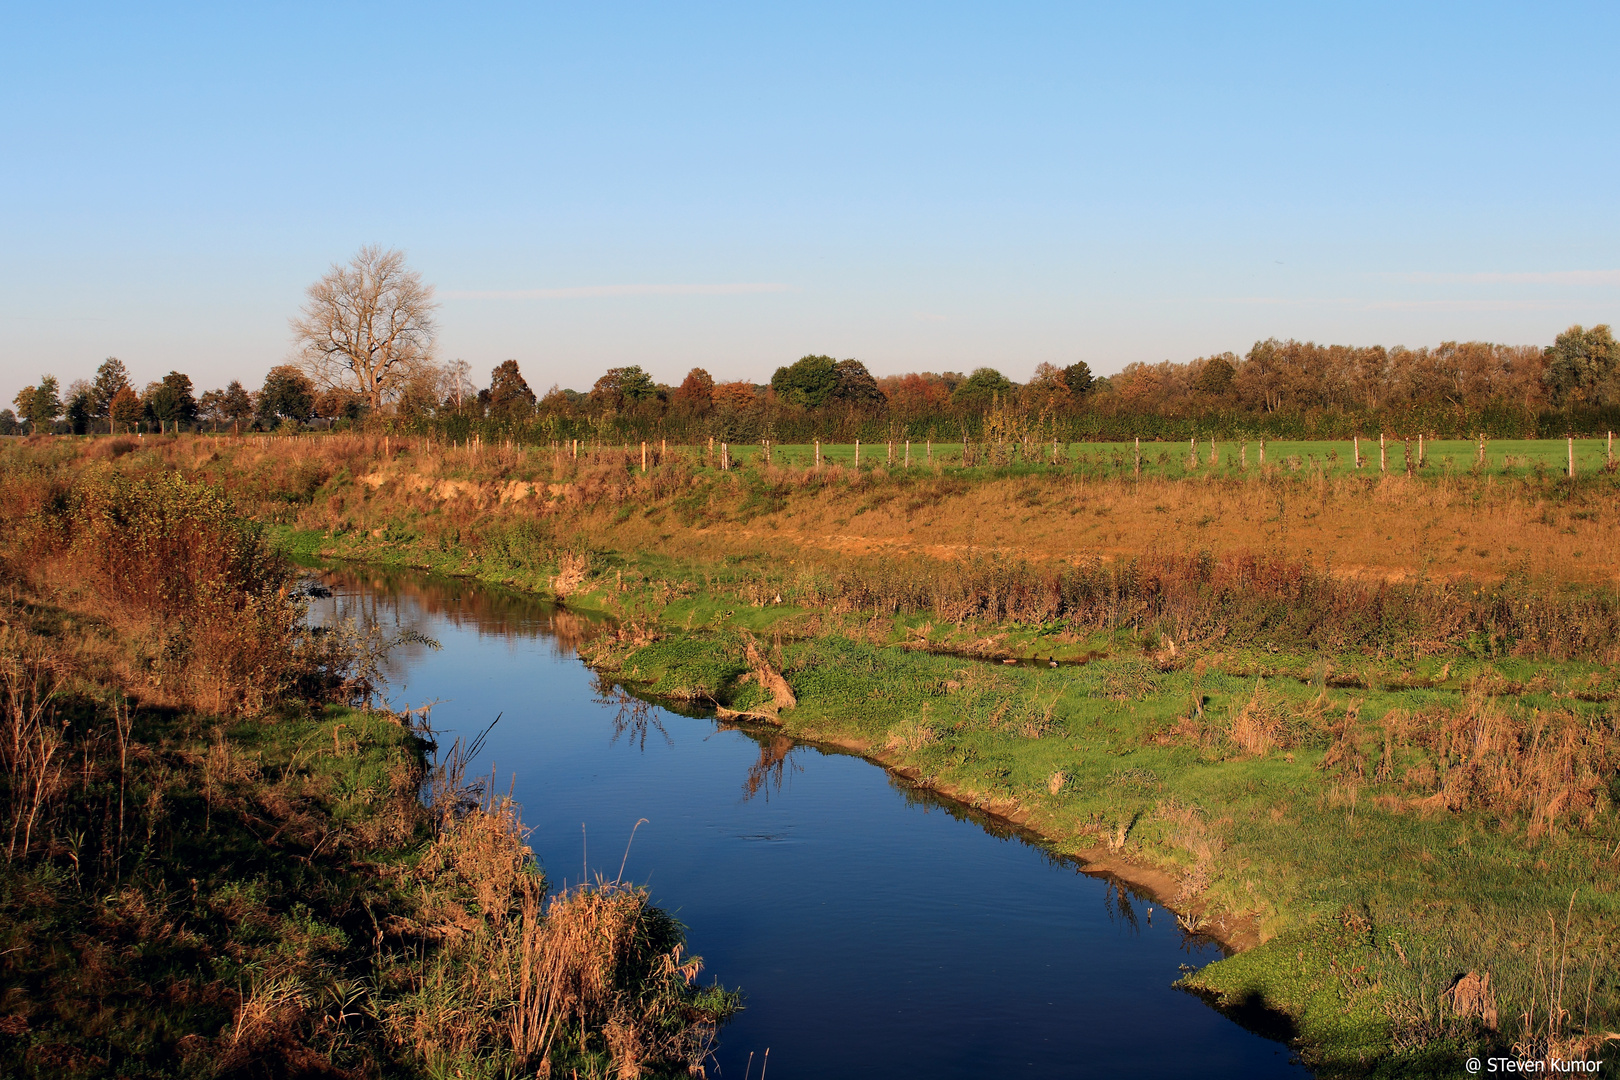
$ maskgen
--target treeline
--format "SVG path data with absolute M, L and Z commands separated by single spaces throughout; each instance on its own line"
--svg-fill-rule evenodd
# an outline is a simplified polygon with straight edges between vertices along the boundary
M 703 368 L 693 368 L 678 385 L 660 384 L 638 365 L 609 369 L 586 392 L 556 386 L 536 395 L 514 359 L 495 366 L 486 387 L 476 387 L 466 362 L 415 361 L 382 396 L 332 377 L 331 369 L 279 365 L 251 392 L 238 381 L 196 397 L 190 378 L 177 371 L 137 392 L 117 358 L 63 392 L 49 375 L 16 396 L 17 412 L 0 411 L 0 433 L 268 429 L 373 425 L 463 439 L 476 434 L 541 442 L 574 439 L 603 442 L 654 437 L 690 442 L 712 437 L 733 442 L 988 438 L 998 431 L 1071 441 L 1250 436 L 1283 439 L 1339 439 L 1382 431 L 1436 437 L 1556 437 L 1568 432 L 1592 434 L 1620 427 L 1620 350 L 1607 325 L 1570 327 L 1547 347 L 1448 342 L 1418 349 L 1329 345 L 1268 338 L 1241 356 L 1228 352 L 1179 363 L 1133 363 L 1116 375 L 1096 378 L 1084 362 L 1062 367 L 1044 363 L 1021 385 L 993 368 L 874 377 L 861 361 L 812 354 L 777 369 L 769 382 L 717 381 Z

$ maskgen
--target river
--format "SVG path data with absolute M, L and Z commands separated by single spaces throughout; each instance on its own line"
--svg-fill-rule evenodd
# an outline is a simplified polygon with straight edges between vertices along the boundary
M 536 854 L 553 884 L 622 873 L 687 925 L 689 945 L 705 960 L 704 978 L 743 990 L 746 1008 L 722 1033 L 713 1076 L 759 1076 L 768 1048 L 770 1080 L 816 1077 L 1309 1077 L 1285 1046 L 1243 1028 L 1172 984 L 1184 965 L 1199 966 L 1221 956 L 1215 943 L 1182 933 L 1170 912 L 1109 878 L 1089 875 L 990 818 L 941 801 L 856 756 L 641 703 L 587 669 L 574 647 L 601 624 L 538 600 L 461 581 L 408 573 L 342 569 L 321 574 L 334 595 L 315 604 L 316 619 L 352 616 L 419 631 L 443 647 L 403 646 L 391 658 L 389 696 L 396 706 L 434 702 L 432 722 L 446 737 L 475 736 L 499 716 L 474 767 L 515 788 Z

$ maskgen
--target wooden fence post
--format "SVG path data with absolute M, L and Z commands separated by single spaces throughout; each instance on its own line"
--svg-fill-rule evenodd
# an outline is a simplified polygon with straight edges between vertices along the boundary
M 1140 436 L 1134 438 L 1134 471 L 1136 480 L 1140 481 L 1141 471 Z
M 1353 436 L 1353 451 L 1354 467 L 1359 470 L 1361 467 L 1361 456 L 1359 452 L 1359 433 Z
M 1245 440 L 1240 443 L 1240 464 L 1243 469 L 1247 469 L 1247 442 Z
M 1575 475 L 1575 463 L 1573 447 L 1573 437 L 1572 433 L 1567 436 L 1568 443 L 1567 474 L 1570 479 L 1574 479 Z
M 819 438 L 814 439 L 814 461 L 815 467 L 819 470 L 822 458 Z
M 647 470 L 647 443 L 643 440 L 640 445 L 641 455 L 641 471 L 644 475 Z
M 1212 435 L 1211 443 L 1210 466 L 1218 465 L 1218 455 L 1217 444 L 1215 439 Z
M 1259 439 L 1258 460 L 1257 465 L 1263 469 L 1265 462 L 1265 438 Z
M 858 437 L 854 440 L 854 466 L 858 469 L 860 462 L 860 441 Z
M 904 468 L 909 470 L 910 458 L 910 441 L 908 438 L 905 442 Z
M 1423 468 L 1425 461 L 1425 452 L 1424 435 L 1420 432 L 1418 439 L 1418 459 L 1417 463 L 1419 468 Z
M 1387 474 L 1387 460 L 1386 437 L 1384 433 L 1380 432 L 1379 442 L 1380 448 L 1380 470 L 1381 474 Z

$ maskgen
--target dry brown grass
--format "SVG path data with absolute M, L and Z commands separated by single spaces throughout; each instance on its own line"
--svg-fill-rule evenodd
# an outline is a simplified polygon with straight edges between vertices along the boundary
M 1610 584 L 1620 575 L 1620 506 L 1609 498 L 1569 495 L 1555 485 L 1460 474 L 1430 478 L 1274 473 L 1267 478 L 1100 480 L 1060 473 L 975 481 L 918 470 L 895 482 L 833 464 L 820 470 L 772 467 L 758 470 L 761 484 L 780 491 L 784 504 L 737 521 L 722 502 L 684 524 L 663 515 L 608 521 L 624 505 L 645 507 L 693 489 L 692 449 L 681 449 L 643 475 L 638 456 L 615 447 L 584 449 L 578 461 L 540 446 L 466 445 L 368 435 L 311 437 L 199 437 L 144 441 L 173 465 L 225 480 L 231 488 L 293 510 L 323 481 L 344 471 L 361 482 L 355 495 L 303 504 L 296 517 L 310 527 L 361 525 L 366 505 L 389 502 L 454 510 L 464 524 L 506 512 L 572 519 L 621 550 L 666 550 L 700 558 L 784 546 L 834 557 L 911 554 L 950 558 L 989 549 L 1035 561 L 1127 557 L 1147 551 L 1188 554 L 1260 551 L 1333 566 L 1335 574 L 1401 581 L 1417 577 L 1490 581 L 1520 573 L 1555 583 Z
M 1531 840 L 1556 829 L 1561 821 L 1576 821 L 1590 828 L 1607 796 L 1608 781 L 1620 764 L 1620 733 L 1613 720 L 1590 720 L 1568 711 L 1535 709 L 1513 713 L 1476 689 L 1469 694 L 1461 710 L 1437 710 L 1412 716 L 1400 725 L 1401 736 L 1422 747 L 1426 755 L 1404 775 L 1405 785 L 1432 792 L 1414 801 L 1417 808 L 1428 811 L 1486 808 L 1528 816 Z

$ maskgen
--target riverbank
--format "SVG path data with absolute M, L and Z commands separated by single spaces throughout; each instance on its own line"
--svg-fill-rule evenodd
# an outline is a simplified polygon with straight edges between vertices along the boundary
M 1536 1036 L 1502 1017 L 1579 1004 L 1598 1025 L 1614 1013 L 1605 933 L 1615 919 L 1605 774 L 1613 744 L 1580 746 L 1574 731 L 1605 731 L 1616 687 L 1608 668 L 1590 662 L 1543 666 L 1452 657 L 1327 659 L 1263 648 L 1177 657 L 1124 634 L 1087 636 L 1083 662 L 1017 663 L 928 650 L 903 620 L 845 620 L 775 606 L 747 611 L 725 597 L 679 597 L 661 612 L 624 570 L 602 568 L 574 584 L 574 600 L 620 615 L 617 631 L 582 646 L 587 660 L 650 698 L 709 705 L 738 720 L 770 724 L 794 738 L 847 748 L 938 794 L 994 814 L 1043 838 L 1054 850 L 1147 889 L 1178 914 L 1188 932 L 1217 937 L 1238 953 L 1183 981 L 1248 1022 L 1270 1011 L 1290 1018 L 1281 1029 L 1323 1075 L 1451 1075 L 1460 1056 Z M 1493 792 L 1475 754 L 1454 754 L 1438 744 L 1465 725 L 1484 730 L 1517 779 Z M 1468 972 L 1492 974 L 1495 1027 L 1444 996 Z M 1563 758 L 1540 756 L 1513 726 L 1531 716 L 1562 719 Z M 1555 951 L 1578 959 L 1591 978 L 1579 1001 L 1538 970 Z M 1585 1032 L 1550 1033 L 1543 1020 L 1544 1051 L 1568 1054 Z M 703 629 L 692 628 L 694 611 L 712 611 Z M 1575 784 L 1544 783 L 1563 769 Z M 318 538 L 289 535 L 308 551 Z
M 1601 540 L 1611 511 L 1595 488 L 1492 484 L 1490 478 L 1365 484 L 1299 475 L 1141 487 L 1068 475 L 987 475 L 978 481 L 831 471 L 809 480 L 765 470 L 639 473 L 631 461 L 580 466 L 531 458 L 431 462 L 417 449 L 354 446 L 278 457 L 254 448 L 181 441 L 140 451 L 147 464 L 218 479 L 299 552 L 463 574 L 613 613 L 618 630 L 587 648 L 587 659 L 646 694 L 751 714 L 797 738 L 849 746 L 932 789 L 1021 822 L 1060 851 L 1151 874 L 1191 932 L 1220 934 L 1244 950 L 1186 980 L 1241 1016 L 1268 1009 L 1288 1014 L 1303 1055 L 1324 1074 L 1452 1075 L 1468 1048 L 1542 1057 L 1590 1052 L 1617 1023 L 1613 934 L 1617 919 L 1615 603 L 1580 575 L 1608 571 L 1616 555 Z M 890 544 L 867 551 L 817 539 L 807 523 L 865 520 L 866 536 L 983 536 L 993 527 L 1066 538 L 1063 521 L 1129 514 L 1166 521 L 1140 557 L 1108 560 L 1109 540 L 1081 559 L 1034 560 L 1027 541 L 929 553 Z M 1367 517 L 1412 520 L 1422 544 L 1394 545 L 1350 572 L 1286 556 Z M 1501 553 L 1480 578 L 1431 573 L 1424 549 L 1468 514 L 1514 540 L 1497 547 L 1454 545 L 1449 562 Z M 1540 528 L 1557 534 L 1575 576 L 1551 577 L 1514 569 L 1519 541 Z M 1214 533 L 1185 518 L 1195 510 L 1227 523 Z M 1281 554 L 1252 555 L 1243 542 L 1274 542 Z M 1178 529 L 1211 547 L 1168 546 Z
M 737 1005 L 733 994 L 695 985 L 699 961 L 683 953 L 681 928 L 639 890 L 613 882 L 549 895 L 512 803 L 466 779 L 467 745 L 439 747 L 425 715 L 371 708 L 389 641 L 349 626 L 309 629 L 292 570 L 214 491 L 168 473 L 59 469 L 9 459 L 0 470 L 0 802 L 5 860 L 0 869 L 0 1053 L 16 1077 L 510 1075 L 545 1067 L 640 1075 L 681 1075 L 706 1057 L 716 1028 Z

